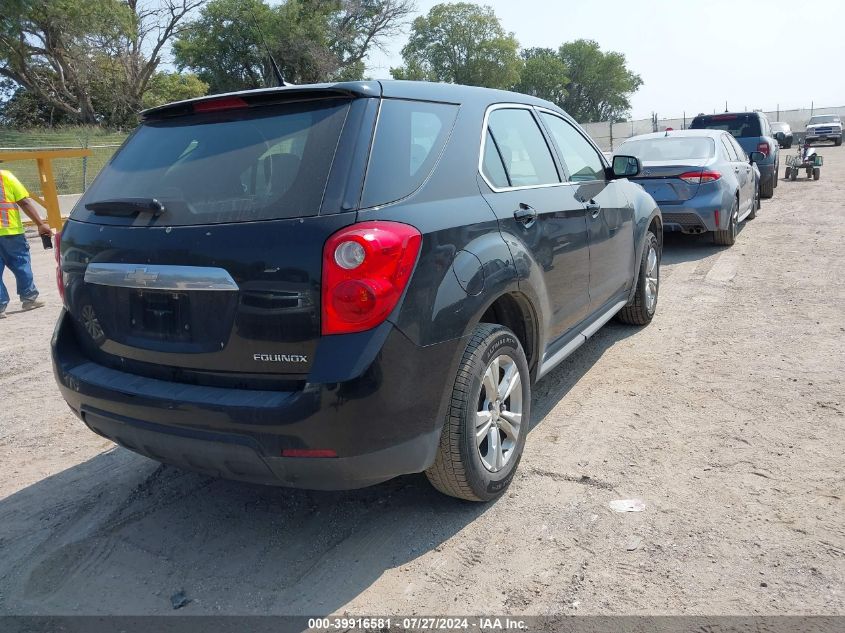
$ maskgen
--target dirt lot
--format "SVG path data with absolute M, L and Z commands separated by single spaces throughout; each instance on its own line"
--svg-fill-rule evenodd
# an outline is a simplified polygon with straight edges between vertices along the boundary
M 32 241 L 39 283 L 50 305 L 33 313 L 12 312 L 0 325 L 0 613 L 172 613 L 171 596 L 182 589 L 191 601 L 179 613 L 371 613 L 630 614 L 845 614 L 845 253 L 845 148 L 825 148 L 822 181 L 782 182 L 757 219 L 745 225 L 734 248 L 718 249 L 705 240 L 667 238 L 658 317 L 644 330 L 611 323 L 536 387 L 533 408 L 536 418 L 516 480 L 504 498 L 492 505 L 467 504 L 438 495 L 421 476 L 404 477 L 374 488 L 348 493 L 320 493 L 256 487 L 211 479 L 155 464 L 98 438 L 70 413 L 55 388 L 48 359 L 49 339 L 60 304 L 53 279 L 53 258 Z M 644 512 L 619 514 L 608 508 L 610 500 L 644 499 Z

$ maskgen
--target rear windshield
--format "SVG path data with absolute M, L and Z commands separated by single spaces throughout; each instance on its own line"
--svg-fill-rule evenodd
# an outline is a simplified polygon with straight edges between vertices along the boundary
M 625 141 L 617 153 L 623 155 L 632 155 L 643 161 L 701 159 L 709 158 L 714 154 L 715 146 L 712 138 L 706 137 L 665 137 L 657 138 Z
M 695 118 L 689 129 L 714 129 L 727 131 L 737 138 L 758 137 L 762 135 L 759 118 L 754 114 L 720 114 L 722 115 L 700 116 Z
M 771 125 L 772 129 L 776 131 L 785 131 L 789 129 L 789 125 L 783 122 L 772 122 Z
M 319 212 L 331 165 L 349 104 L 349 100 L 322 100 L 287 105 L 195 115 L 145 123 L 136 131 L 103 170 L 75 208 L 72 217 L 82 221 L 105 223 L 127 223 L 127 217 L 111 211 L 108 205 L 98 205 L 98 216 L 85 208 L 85 204 L 130 198 L 157 199 L 166 207 L 156 223 L 170 225 L 208 224 L 310 216 Z

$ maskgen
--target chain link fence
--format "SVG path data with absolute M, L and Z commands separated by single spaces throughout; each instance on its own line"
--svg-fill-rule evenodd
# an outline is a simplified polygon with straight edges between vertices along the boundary
M 656 116 L 652 118 L 613 123 L 607 122 L 594 122 L 582 124 L 584 128 L 602 150 L 610 152 L 618 148 L 621 143 L 633 136 L 659 131 L 664 131 L 669 128 L 677 130 L 688 128 L 697 113 L 671 118 L 661 118 Z M 765 113 L 771 122 L 781 121 L 789 124 L 797 140 L 802 140 L 807 121 L 814 115 L 831 114 L 837 115 L 845 119 L 845 106 L 837 107 L 820 107 L 767 111 Z
M 59 195 L 82 193 L 126 138 L 127 133 L 101 130 L 97 128 L 61 128 L 54 130 L 14 130 L 0 129 L 0 150 L 51 149 L 70 149 L 89 148 L 92 152 L 91 157 L 79 158 L 53 159 L 52 166 Z M 41 185 L 37 166 L 35 160 L 7 161 L 1 167 L 14 173 L 29 191 L 38 196 L 42 194 Z

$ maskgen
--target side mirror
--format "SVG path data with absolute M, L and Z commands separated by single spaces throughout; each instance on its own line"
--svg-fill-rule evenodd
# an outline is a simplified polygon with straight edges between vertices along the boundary
M 752 151 L 750 154 L 750 160 L 751 164 L 760 162 L 765 160 L 766 156 L 764 153 L 757 151 Z
M 639 159 L 632 156 L 618 155 L 613 157 L 612 166 L 612 170 L 614 178 L 631 178 L 637 176 L 641 170 L 641 165 Z

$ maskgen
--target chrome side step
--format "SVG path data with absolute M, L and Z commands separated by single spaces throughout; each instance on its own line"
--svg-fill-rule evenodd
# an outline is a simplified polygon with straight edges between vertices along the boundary
M 582 345 L 589 338 L 594 334 L 614 316 L 620 309 L 626 305 L 627 301 L 620 301 L 605 312 L 595 321 L 579 333 L 575 338 L 549 358 L 543 360 L 538 373 L 538 379 L 550 371 Z

